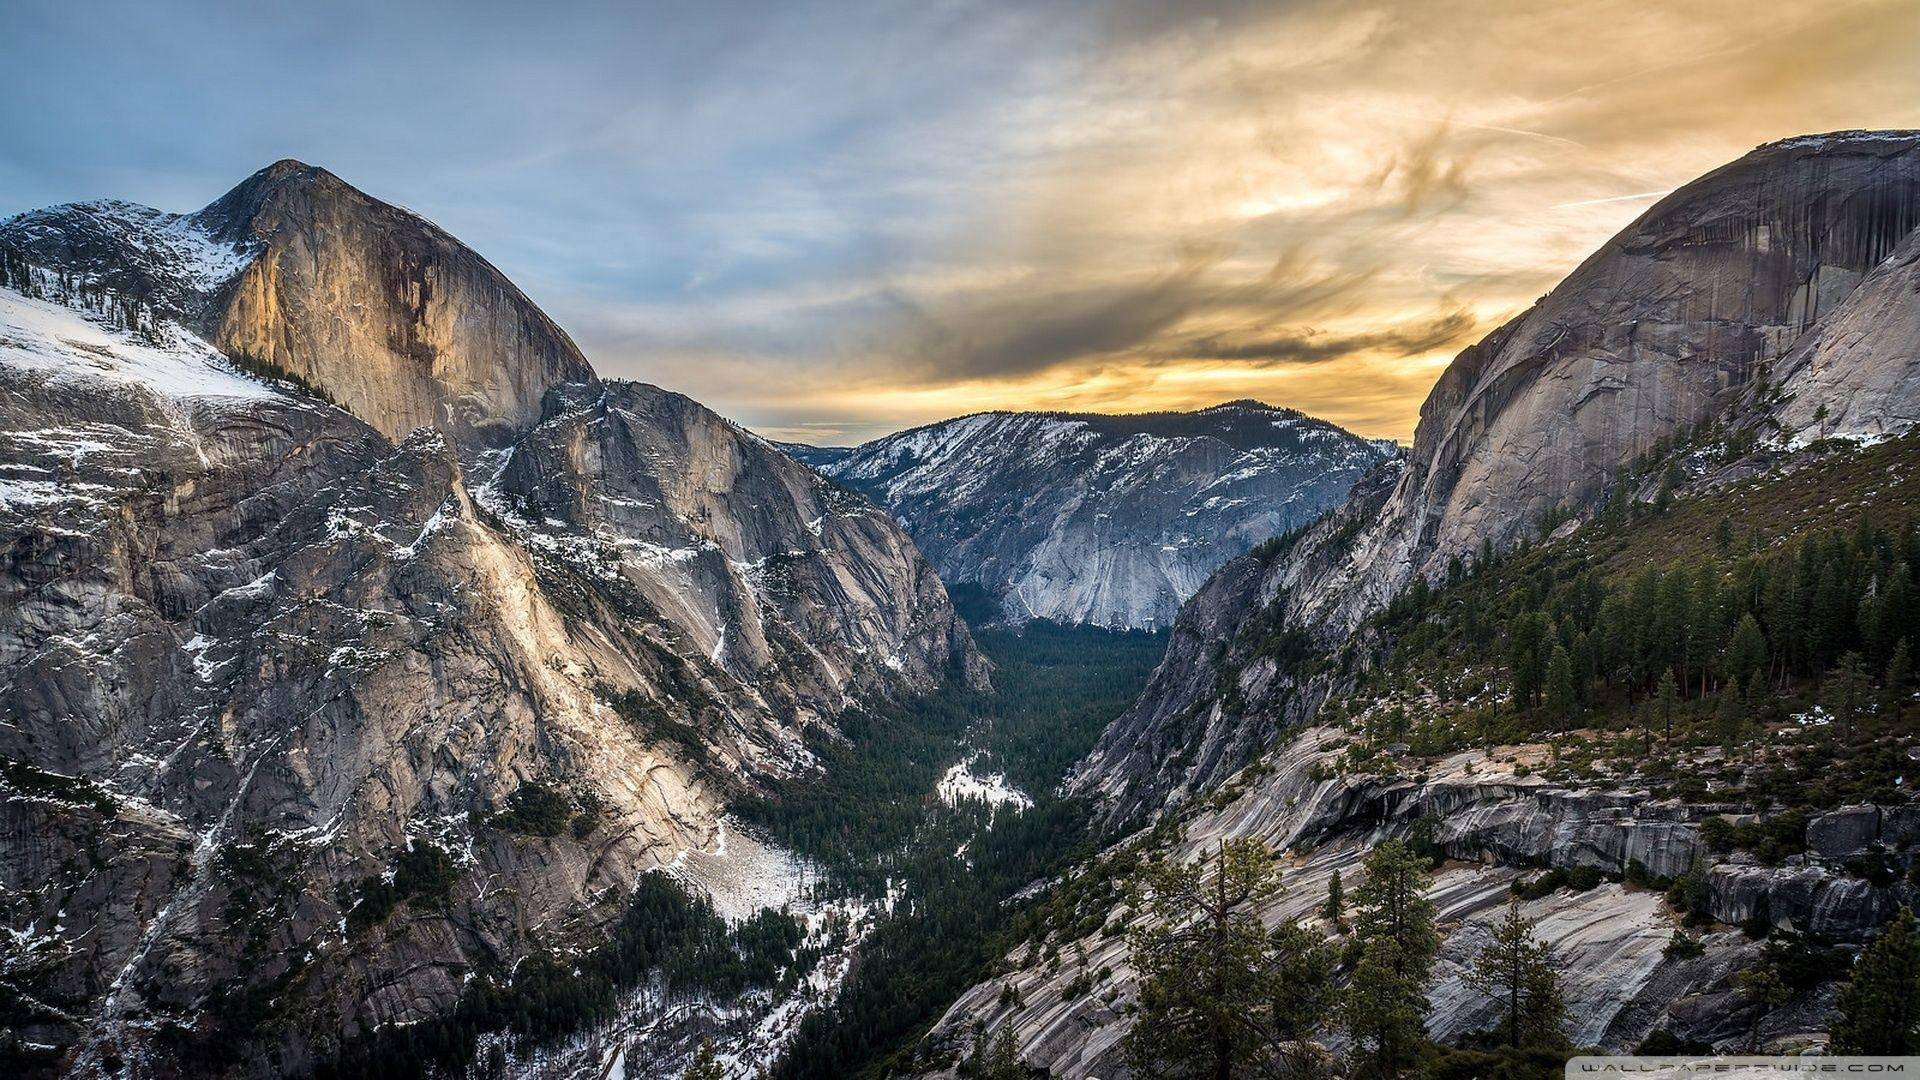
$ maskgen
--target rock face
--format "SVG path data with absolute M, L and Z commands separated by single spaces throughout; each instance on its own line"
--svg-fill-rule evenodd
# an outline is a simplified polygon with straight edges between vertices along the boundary
M 493 443 L 540 418 L 542 396 L 551 385 L 593 380 L 593 370 L 569 338 L 492 265 L 417 215 L 372 199 L 321 168 L 284 160 L 260 171 L 199 212 L 177 217 L 122 203 L 80 204 L 27 214 L 0 226 L 0 242 L 11 243 L 37 265 L 86 275 L 115 294 L 146 302 L 193 329 L 223 352 L 315 385 L 393 441 L 420 427 L 437 425 Z
M 11 1034 L 46 1071 L 90 1074 L 112 1061 L 146 1074 L 233 1066 L 250 1075 L 305 1071 L 354 1034 L 440 1014 L 476 972 L 500 970 L 538 950 L 594 943 L 641 873 L 715 845 L 727 796 L 811 765 L 799 733 L 861 701 L 985 673 L 934 572 L 888 515 L 685 398 L 645 385 L 598 381 L 562 333 L 483 261 L 412 215 L 375 203 L 321 171 L 282 163 L 190 218 L 112 203 L 62 208 L 0 222 L 0 823 L 0 952 Z M 387 911 L 367 905 L 368 889 L 428 845 L 444 853 L 451 875 Z M 570 820 L 551 831 L 501 813 L 519 792 L 553 796 Z
M 1530 776 L 1479 750 L 1435 762 L 1424 779 L 1336 775 L 1346 736 L 1334 728 L 1302 729 L 1205 808 L 1188 817 L 1167 856 L 1190 862 L 1229 838 L 1254 837 L 1286 855 L 1282 891 L 1261 913 L 1269 927 L 1289 920 L 1331 931 L 1317 915 L 1333 871 L 1340 871 L 1349 890 L 1362 878 L 1357 863 L 1377 842 L 1425 828 L 1447 858 L 1429 892 L 1445 942 L 1429 994 L 1428 1032 L 1439 1041 L 1455 1041 L 1493 1026 L 1495 1003 L 1463 980 L 1507 902 L 1513 881 L 1552 867 L 1590 867 L 1609 875 L 1680 876 L 1710 857 L 1699 824 L 1723 807 L 1649 801 L 1644 793 L 1567 787 Z M 1702 954 L 1666 953 L 1683 926 L 1657 889 L 1613 881 L 1585 891 L 1562 889 L 1525 903 L 1523 913 L 1559 955 L 1572 1043 L 1628 1052 L 1657 1028 L 1731 1050 L 1817 1041 L 1824 1033 L 1830 992 L 1817 989 L 1771 1009 L 1737 990 L 1731 976 L 1757 962 L 1764 947 L 1736 930 L 1694 934 Z M 1023 1061 L 1064 1079 L 1128 1077 L 1118 1051 L 1127 1027 L 1125 1009 L 1137 991 L 1125 934 L 1112 932 L 1136 916 L 1123 907 L 1104 913 L 1106 924 L 1080 939 L 1024 946 L 1007 957 L 1003 973 L 963 994 L 932 1032 L 933 1046 L 964 1050 L 978 1023 L 990 1030 L 1011 1019 Z M 1809 835 L 1847 835 L 1828 852 L 1815 851 L 1773 868 L 1733 857 L 1704 876 L 1713 916 L 1731 924 L 1759 915 L 1777 928 L 1851 946 L 1861 942 L 1915 892 L 1907 883 L 1878 887 L 1851 875 L 1843 860 L 1871 843 L 1896 843 L 1908 826 L 1908 809 L 1863 807 L 1826 815 Z M 1545 747 L 1505 747 L 1502 757 L 1542 762 Z M 1078 979 L 1093 983 L 1091 992 L 1068 996 Z
M 1920 134 L 1854 132 L 1772 143 L 1672 193 L 1601 249 L 1535 306 L 1459 355 L 1427 397 L 1411 450 L 1396 474 L 1381 468 L 1277 559 L 1230 562 L 1183 610 L 1162 669 L 1138 704 L 1112 726 L 1075 776 L 1079 790 L 1101 792 L 1120 818 L 1205 788 L 1245 762 L 1248 749 L 1307 716 L 1329 687 L 1296 685 L 1271 653 L 1278 629 L 1297 628 L 1331 653 L 1418 576 L 1437 581 L 1452 563 L 1535 532 L 1549 509 L 1589 510 L 1626 467 L 1655 441 L 1706 420 L 1764 412 L 1800 442 L 1824 434 L 1876 438 L 1908 429 L 1920 411 L 1920 382 L 1908 376 L 1920 347 L 1920 294 L 1913 291 L 1920 219 Z
M 1779 364 L 1786 398 L 1774 414 L 1791 439 L 1801 443 L 1816 438 L 1877 439 L 1909 430 L 1920 421 L 1920 230 L 1914 232 L 1883 262 Z
M 1342 498 L 1363 471 L 1396 452 L 1391 444 L 1364 440 L 1324 422 L 1255 402 L 1236 402 L 1197 412 L 1134 415 L 986 413 L 945 421 L 864 444 L 822 467 L 827 474 L 869 494 L 896 514 L 949 583 L 975 583 L 995 594 L 1009 620 L 1041 618 L 1113 627 L 1154 628 L 1168 626 L 1179 607 L 1221 563 L 1265 540 L 1311 521 Z
M 1904 369 L 1886 362 L 1913 356 L 1913 338 L 1882 324 L 1885 356 L 1859 344 L 1858 335 L 1900 301 L 1898 279 L 1911 276 L 1912 253 L 1895 255 L 1920 221 L 1920 133 L 1845 133 L 1772 143 L 1684 187 L 1656 204 L 1528 311 L 1459 355 L 1424 403 L 1405 473 L 1375 520 L 1322 561 L 1290 561 L 1284 580 L 1302 620 L 1343 632 L 1405 588 L 1415 574 L 1437 577 L 1454 557 L 1471 558 L 1486 540 L 1501 550 L 1557 507 L 1578 511 L 1594 505 L 1620 470 L 1657 439 L 1723 413 L 1762 367 L 1802 369 L 1800 404 L 1811 414 L 1826 391 L 1845 393 L 1870 384 L 1898 394 Z M 1810 333 L 1832 339 L 1817 355 L 1794 355 Z M 1878 397 L 1860 408 L 1896 418 Z M 1874 272 L 1891 255 L 1908 267 Z M 1870 280 L 1868 292 L 1851 305 L 1848 297 Z

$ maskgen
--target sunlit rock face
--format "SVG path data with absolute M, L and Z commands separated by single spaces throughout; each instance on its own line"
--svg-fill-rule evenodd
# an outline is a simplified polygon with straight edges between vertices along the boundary
M 1803 368 L 1801 405 L 1810 415 L 1822 396 L 1871 384 L 1911 399 L 1910 380 L 1900 380 L 1913 340 L 1881 318 L 1890 304 L 1911 313 L 1913 300 L 1894 296 L 1901 271 L 1875 272 L 1920 223 L 1920 134 L 1901 132 L 1811 136 L 1770 144 L 1672 193 L 1597 252 L 1534 307 L 1460 354 L 1424 402 L 1405 474 L 1376 519 L 1338 553 L 1312 558 L 1326 543 L 1307 544 L 1283 575 L 1302 619 L 1344 630 L 1385 603 L 1417 574 L 1437 577 L 1453 557 L 1470 558 L 1486 540 L 1502 550 L 1555 507 L 1579 511 L 1593 505 L 1619 471 L 1658 439 L 1725 412 L 1762 369 Z M 1830 344 L 1816 356 L 1794 357 L 1796 348 L 1827 327 L 1851 346 L 1843 360 Z M 1910 407 L 1888 411 L 1884 396 L 1862 406 L 1891 417 L 1914 414 Z M 1862 333 L 1883 334 L 1881 350 L 1857 347 Z
M 547 387 L 593 379 L 592 369 L 568 336 L 483 258 L 419 216 L 373 199 L 321 168 L 285 160 L 260 171 L 199 212 L 179 217 L 121 203 L 82 204 L 24 215 L 0 228 L 0 236 L 37 264 L 86 274 L 118 294 L 150 301 L 224 351 L 290 373 L 319 388 L 392 440 L 433 424 L 494 442 L 538 419 Z
M 258 174 L 203 213 L 182 217 L 115 202 L 58 208 L 0 222 L 0 831 L 0 954 L 10 986 L 32 1004 L 20 1030 L 59 1069 L 91 1074 L 109 1060 L 161 1074 L 216 1051 L 245 1074 L 300 1072 L 327 1058 L 342 1038 L 443 1013 L 477 972 L 555 947 L 592 946 L 642 873 L 717 845 L 724 799 L 813 765 L 800 734 L 858 702 L 986 675 L 933 570 L 890 516 L 686 398 L 639 384 L 599 381 L 560 331 L 480 259 L 416 218 L 368 199 L 321 171 L 285 163 Z M 445 851 L 456 873 L 435 895 L 368 917 L 361 890 L 423 844 Z M 573 817 L 549 836 L 499 824 L 498 815 L 526 784 L 559 793 Z M 237 992 L 275 1003 L 248 1031 L 232 1027 Z
M 1312 519 L 1341 500 L 1363 471 L 1396 452 L 1392 444 L 1365 440 L 1323 421 L 1256 402 L 1234 402 L 1197 412 L 1137 415 L 986 413 L 945 421 L 867 443 L 822 464 L 824 472 L 871 495 L 896 514 L 948 582 L 980 585 L 996 596 L 1003 617 L 1013 622 L 1039 618 L 1120 628 L 1165 628 L 1186 599 L 1226 560 Z

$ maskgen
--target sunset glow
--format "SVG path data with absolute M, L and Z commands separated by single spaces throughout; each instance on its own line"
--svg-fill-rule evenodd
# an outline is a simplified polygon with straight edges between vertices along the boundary
M 1367 435 L 1407 439 L 1431 380 L 1458 350 L 1527 305 L 1664 192 L 1769 140 L 1815 130 L 1918 126 L 1920 7 L 1905 1 L 1470 4 L 1460 0 L 1360 4 L 745 5 L 694 26 L 661 12 L 532 23 L 504 5 L 443 26 L 417 9 L 381 41 L 352 73 L 305 58 L 262 79 L 266 40 L 293 33 L 324 41 L 353 27 L 305 26 L 265 13 L 244 28 L 222 22 L 237 64 L 205 102 L 149 102 L 130 89 L 101 103 L 66 100 L 53 77 L 17 79 L 26 100 L 3 120 L 14 161 L 0 161 L 0 212 L 96 189 L 187 209 L 271 158 L 299 155 L 429 215 L 495 261 L 576 336 L 601 371 L 678 388 L 776 437 L 842 443 L 977 408 L 1160 410 L 1252 396 L 1324 416 Z M 183 123 L 204 134 L 190 156 L 159 146 L 140 176 L 125 175 L 121 142 Z M 121 60 L 130 88 L 163 71 L 181 25 L 163 23 Z M 50 5 L 26 14 L 26 35 L 92 33 Z M 474 52 L 540 76 L 506 84 L 478 73 Z M 76 124 L 91 132 L 89 154 L 69 145 Z M 329 102 L 311 113 L 284 107 L 294 99 Z M 280 127 L 270 140 L 253 136 L 270 114 Z M 24 65 L 57 63 L 27 48 Z M 58 167 L 34 155 L 58 144 Z

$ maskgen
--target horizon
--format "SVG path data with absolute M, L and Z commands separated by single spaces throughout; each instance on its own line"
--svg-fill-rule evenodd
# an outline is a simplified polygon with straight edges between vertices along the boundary
M 1431 384 L 1457 353 L 1534 301 L 1662 195 L 1764 143 L 1816 132 L 1919 127 L 1920 73 L 1907 61 L 1920 9 L 1887 0 L 1784 4 L 1755 21 L 1738 4 L 1702 1 L 1649 12 L 1619 3 L 1514 5 L 1495 20 L 1462 3 L 1372 5 L 1084 2 L 1033 9 L 987 2 L 898 11 L 885 4 L 569 10 L 572 17 L 532 19 L 512 5 L 426 6 L 386 14 L 369 2 L 239 14 L 211 2 L 158 13 L 123 4 L 104 17 L 34 0 L 1 50 L 17 78 L 16 105 L 0 123 L 0 215 L 100 197 L 195 210 L 267 162 L 293 156 L 436 222 L 496 265 L 571 334 L 600 372 L 682 391 L 772 439 L 841 446 L 977 411 L 1157 412 L 1256 398 L 1404 445 Z M 120 77 L 79 91 L 59 74 L 77 51 Z

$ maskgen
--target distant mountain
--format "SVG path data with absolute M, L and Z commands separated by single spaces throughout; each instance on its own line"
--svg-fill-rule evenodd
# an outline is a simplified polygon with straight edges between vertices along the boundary
M 818 446 L 802 443 L 773 441 L 774 446 L 796 460 L 815 468 L 822 468 L 835 464 L 853 452 L 852 447 L 826 446 Z
M 1112 627 L 1163 627 L 1217 566 L 1263 541 L 1309 522 L 1341 499 L 1364 472 L 1397 453 L 1391 443 L 1360 438 L 1329 423 L 1254 401 L 1238 401 L 1195 412 L 1124 415 L 995 412 L 932 424 L 863 444 L 821 467 L 829 475 L 863 492 L 893 511 L 950 585 L 975 584 L 991 592 L 1008 620 L 1042 618 Z
M 10 1003 L 4 1056 L 76 1076 L 134 1068 L 139 1075 L 305 1073 L 343 1049 L 343 1039 L 439 1018 L 495 977 L 604 945 L 645 872 L 663 867 L 706 882 L 725 911 L 744 887 L 778 908 L 788 879 L 759 880 L 730 862 L 721 816 L 726 800 L 817 766 L 807 741 L 863 703 L 908 699 L 954 680 L 980 681 L 984 666 L 935 573 L 892 517 L 687 398 L 644 384 L 599 379 L 566 335 L 483 259 L 434 226 L 311 166 L 281 161 L 190 216 L 114 202 L 65 205 L 0 222 L 0 835 L 0 890 L 0 962 Z

